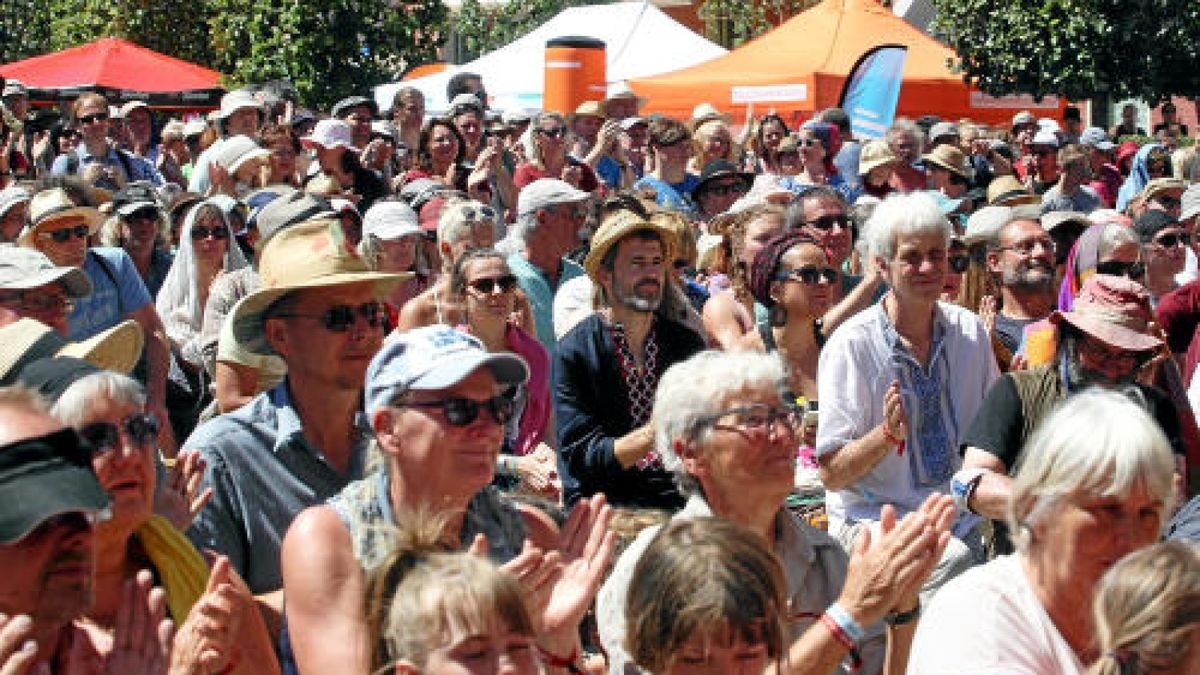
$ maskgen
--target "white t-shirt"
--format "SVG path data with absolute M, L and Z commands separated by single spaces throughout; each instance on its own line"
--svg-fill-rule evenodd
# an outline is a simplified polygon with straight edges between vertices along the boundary
M 1030 584 L 1018 555 L 1009 555 L 969 571 L 948 583 L 933 599 L 922 615 L 914 640 L 907 670 L 908 675 L 1083 675 L 1084 667 L 1051 620 Z

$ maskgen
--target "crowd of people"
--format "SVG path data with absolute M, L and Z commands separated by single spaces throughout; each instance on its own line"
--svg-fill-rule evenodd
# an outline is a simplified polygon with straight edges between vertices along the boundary
M 1143 145 L 1131 110 L 1110 135 L 1069 107 L 1055 120 L 1019 112 L 1007 127 L 929 117 L 897 120 L 880 140 L 855 139 L 846 112 L 830 108 L 799 124 L 773 112 L 740 120 L 704 103 L 686 120 L 641 112 L 646 102 L 624 82 L 572 111 L 493 111 L 478 75 L 451 77 L 445 114 L 428 114 L 420 90 L 401 87 L 388 110 L 362 95 L 315 113 L 279 83 L 230 91 L 208 117 L 177 121 L 137 100 L 118 107 L 96 92 L 79 95 L 47 130 L 31 129 L 28 91 L 16 80 L 3 84 L 0 172 L 0 632 L 2 674 L 401 673 L 821 674 L 834 673 L 1200 673 L 1200 498 L 1189 501 L 1200 478 L 1200 264 L 1200 161 L 1173 112 Z

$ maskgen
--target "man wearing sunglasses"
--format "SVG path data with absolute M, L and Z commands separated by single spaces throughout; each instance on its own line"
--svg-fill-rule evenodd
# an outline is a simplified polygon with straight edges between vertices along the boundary
M 988 270 L 999 288 L 1000 294 L 995 323 L 996 335 L 1009 353 L 1015 354 L 1022 340 L 1024 327 L 1049 316 L 1055 305 L 1055 277 L 1056 243 L 1040 224 L 1038 206 L 1028 205 L 1017 207 L 992 207 L 1005 209 L 1004 222 L 986 244 L 986 262 Z
M 1146 263 L 1146 274 L 1143 282 L 1150 294 L 1153 303 L 1176 288 L 1175 277 L 1183 271 L 1186 261 L 1186 254 L 1191 244 L 1191 234 L 1171 212 L 1155 208 L 1150 208 L 1135 219 L 1133 229 L 1142 243 L 1143 258 Z
M 1151 326 L 1153 319 L 1146 290 L 1134 280 L 1096 273 L 1086 281 L 1070 312 L 1056 312 L 1050 317 L 1058 332 L 1058 352 L 1053 362 L 1025 370 L 1009 372 L 994 383 L 962 439 L 963 466 L 952 479 L 953 496 L 961 508 L 994 520 L 993 554 L 1011 553 L 1008 528 L 1004 525 L 1012 488 L 1011 473 L 1020 461 L 1027 440 L 1050 411 L 1068 397 L 1091 386 L 1122 390 L 1150 411 L 1177 453 L 1182 453 L 1178 413 L 1169 398 L 1157 389 L 1135 382 L 1140 370 L 1163 345 Z
M 85 93 L 74 102 L 73 111 L 77 125 L 82 135 L 82 141 L 73 152 L 61 155 L 52 163 L 51 172 L 55 176 L 78 175 L 91 176 L 95 185 L 114 191 L 133 181 L 147 181 L 156 186 L 161 186 L 164 182 L 161 175 L 150 161 L 114 146 L 109 138 L 109 103 L 104 96 L 94 93 Z
M 749 191 L 752 180 L 752 174 L 741 173 L 730 161 L 723 159 L 718 159 L 708 163 L 702 170 L 698 182 L 692 193 L 692 200 L 696 207 L 696 214 L 701 221 L 706 222 L 726 212 L 735 202 Z

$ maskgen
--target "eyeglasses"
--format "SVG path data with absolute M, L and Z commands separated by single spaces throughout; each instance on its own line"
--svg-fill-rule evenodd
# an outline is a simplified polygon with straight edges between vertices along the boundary
M 191 239 L 198 241 L 210 238 L 217 240 L 223 240 L 228 238 L 229 234 L 227 228 L 219 225 L 209 227 L 193 225 L 190 232 Z
M 15 305 L 20 309 L 28 312 L 41 313 L 56 311 L 67 313 L 73 310 L 75 304 L 73 300 L 64 296 L 40 291 L 36 293 L 22 291 L 12 295 L 0 296 L 0 305 Z
M 1178 245 L 1189 246 L 1192 238 L 1189 233 L 1170 233 L 1158 237 L 1153 241 L 1158 245 L 1165 248 L 1172 248 Z
M 790 407 L 778 407 L 765 404 L 754 404 L 745 406 L 733 408 L 714 414 L 702 417 L 697 422 L 697 426 L 701 428 L 708 426 L 718 427 L 721 420 L 732 416 L 731 426 L 746 431 L 757 431 L 773 429 L 776 423 L 781 421 L 785 423 L 790 431 L 798 428 L 801 417 L 800 411 Z
M 805 266 L 800 268 L 780 271 L 777 277 L 778 280 L 791 280 L 800 282 L 807 285 L 814 285 L 823 280 L 827 283 L 832 284 L 838 281 L 839 277 L 839 273 L 837 269 L 830 267 Z
M 710 194 L 721 196 L 727 196 L 733 194 L 739 195 L 747 193 L 747 187 L 743 182 L 739 181 L 738 182 L 728 183 L 706 186 L 704 192 Z
M 827 231 L 832 229 L 835 225 L 844 230 L 849 229 L 851 224 L 849 217 L 844 214 L 830 215 L 823 216 L 811 221 L 805 221 L 805 224 L 822 231 Z
M 159 218 L 159 213 L 157 209 L 150 207 L 146 207 L 135 211 L 126 217 L 129 222 L 148 221 L 155 221 Z
M 1108 345 L 1088 337 L 1078 341 L 1078 351 L 1079 355 L 1095 363 L 1118 363 L 1128 367 L 1134 365 L 1140 357 L 1138 352 L 1113 348 Z
M 154 416 L 147 414 L 133 414 L 121 421 L 120 426 L 107 422 L 96 422 L 85 425 L 79 429 L 79 434 L 92 448 L 93 454 L 97 456 L 105 454 L 120 447 L 120 430 L 123 430 L 136 447 L 146 447 L 155 444 L 159 430 L 159 424 Z
M 468 285 L 472 288 L 481 293 L 488 294 L 498 291 L 504 293 L 512 292 L 517 287 L 517 280 L 516 276 L 511 274 L 493 278 L 483 278 L 470 281 Z
M 486 408 L 495 422 L 501 425 L 506 424 L 514 415 L 514 404 L 512 399 L 505 395 L 498 395 L 481 402 L 461 397 L 449 398 L 438 401 L 420 401 L 399 403 L 401 407 L 440 409 L 448 424 L 461 427 L 469 425 L 476 421 L 481 410 Z
M 963 273 L 968 269 L 970 262 L 970 257 L 966 255 L 952 255 L 947 258 L 949 268 L 954 272 L 959 274 Z
M 1057 247 L 1054 241 L 1048 237 L 1025 241 L 1009 246 L 1000 247 L 1000 250 L 1010 250 L 1015 252 L 1022 256 L 1028 256 L 1033 254 L 1036 249 L 1040 246 L 1045 252 L 1055 254 Z
M 57 243 L 65 243 L 74 238 L 85 239 L 89 234 L 89 228 L 85 225 L 77 225 L 79 226 L 64 228 L 48 232 L 43 232 L 39 233 L 39 237 L 43 239 L 50 239 Z
M 320 321 L 325 329 L 331 332 L 344 332 L 354 325 L 358 316 L 363 317 L 369 327 L 377 328 L 382 325 L 386 310 L 380 302 L 370 302 L 354 307 L 347 305 L 334 305 L 321 314 L 314 315 L 293 313 L 279 314 L 274 315 L 281 318 L 308 318 Z
M 98 122 L 106 121 L 110 118 L 107 113 L 93 113 L 95 114 L 85 115 L 78 118 L 79 122 L 84 125 L 87 125 Z
M 562 126 L 551 128 L 538 128 L 536 129 L 539 134 L 552 138 L 559 138 L 565 135 L 567 131 L 567 127 Z
M 1144 277 L 1146 269 L 1145 263 L 1141 262 L 1104 261 L 1097 264 L 1095 270 L 1097 274 L 1101 274 L 1115 276 L 1122 276 L 1134 280 L 1139 280 Z

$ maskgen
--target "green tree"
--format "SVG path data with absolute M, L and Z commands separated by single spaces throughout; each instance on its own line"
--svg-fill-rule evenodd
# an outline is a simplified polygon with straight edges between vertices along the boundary
M 408 66 L 432 60 L 444 40 L 447 12 L 441 0 L 281 0 L 272 3 L 257 0 L 209 0 L 212 11 L 212 41 L 217 69 L 229 75 L 231 85 L 285 77 L 294 83 L 305 105 L 326 109 L 339 99 L 352 94 L 368 94 L 371 87 L 390 80 Z
M 509 43 L 547 21 L 564 9 L 575 6 L 598 3 L 592 0 L 512 0 L 500 5 L 483 6 L 478 0 L 464 0 L 453 20 L 454 34 L 457 40 L 456 58 L 457 62 L 465 62 Z M 598 0 L 604 4 L 612 0 Z
M 0 0 L 0 63 L 8 63 L 49 51 L 51 14 L 45 0 Z
M 53 18 L 49 21 L 49 50 L 60 50 L 80 45 L 102 37 L 119 37 L 170 56 L 207 66 L 212 64 L 212 51 L 210 46 L 208 6 L 206 2 L 193 0 L 46 0 L 44 4 Z
M 957 50 L 964 79 L 990 94 L 1030 93 L 1036 96 L 1062 95 L 1075 100 L 1101 95 L 1115 99 L 1135 97 L 1157 100 L 1172 94 L 1200 96 L 1200 45 L 1191 37 L 1200 32 L 1200 3 L 1174 0 L 932 0 L 938 13 L 932 29 Z
M 705 0 L 698 11 L 698 15 L 704 24 L 704 34 L 711 40 L 728 48 L 734 48 L 766 32 L 816 4 L 821 0 Z

